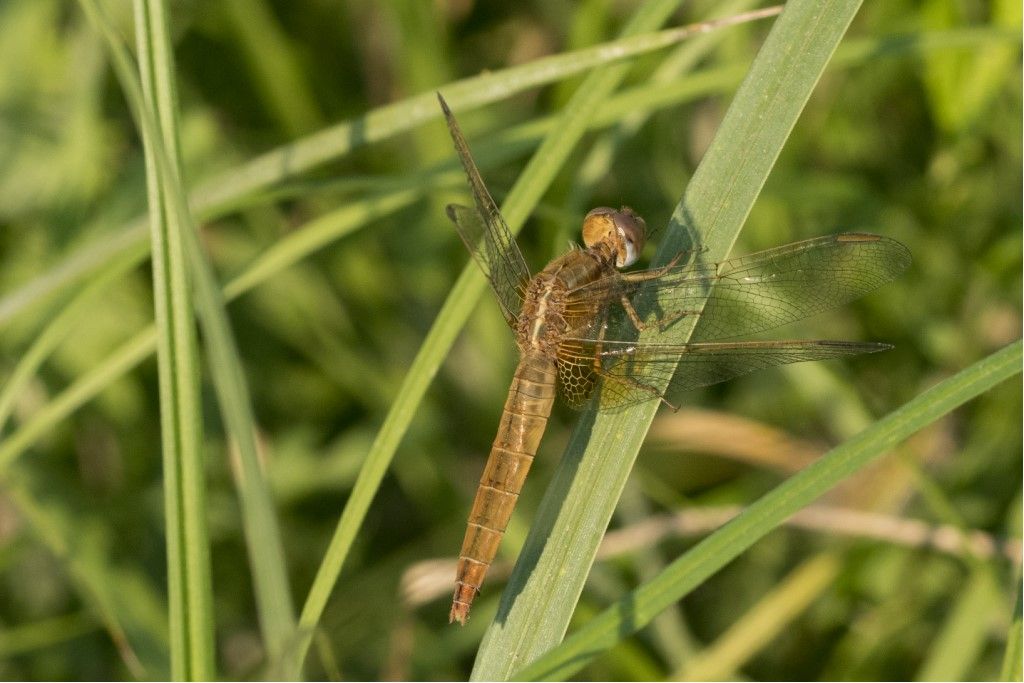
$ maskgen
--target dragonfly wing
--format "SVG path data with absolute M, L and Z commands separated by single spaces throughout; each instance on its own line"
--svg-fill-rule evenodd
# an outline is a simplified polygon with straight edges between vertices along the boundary
M 829 310 L 861 297 L 896 278 L 909 267 L 911 260 L 909 249 L 899 242 L 876 235 L 848 233 L 808 240 L 724 262 L 717 275 L 712 299 L 702 312 L 693 337 L 695 341 L 728 338 L 767 330 Z
M 623 342 L 606 342 L 599 344 L 583 340 L 565 340 L 559 353 L 559 376 L 562 384 L 592 391 L 600 383 L 600 409 L 615 408 L 664 397 L 673 406 L 680 393 L 696 388 L 711 385 L 763 369 L 798 362 L 824 360 L 885 350 L 891 348 L 888 344 L 814 340 L 729 342 L 725 343 L 691 343 L 676 345 L 642 344 Z M 585 398 L 577 391 L 563 391 L 571 405 L 579 406 Z
M 486 187 L 471 155 L 468 146 L 454 117 L 440 93 L 439 98 L 456 150 L 467 176 L 474 200 L 476 210 L 457 205 L 448 205 L 447 212 L 462 240 L 487 277 L 501 305 L 505 317 L 511 326 L 515 325 L 522 302 L 525 287 L 531 278 L 529 270 L 510 230 Z
M 668 344 L 687 342 L 690 326 L 684 322 L 698 316 L 692 341 L 731 339 L 768 330 L 836 307 L 860 297 L 899 276 L 910 264 L 909 250 L 899 242 L 880 236 L 861 233 L 843 233 L 804 241 L 717 263 L 684 265 L 607 277 L 579 288 L 570 294 L 571 300 L 604 302 L 603 314 L 595 318 L 587 329 L 574 332 L 580 338 L 635 341 L 638 331 L 622 301 L 627 299 L 643 324 L 659 330 L 652 341 Z
M 452 204 L 447 207 L 447 214 L 454 224 L 462 240 L 486 276 L 501 306 L 504 317 L 511 327 L 515 327 L 522 304 L 526 287 L 530 279 L 530 275 L 520 252 L 499 214 L 495 214 L 496 220 L 486 226 L 477 210 L 464 206 Z

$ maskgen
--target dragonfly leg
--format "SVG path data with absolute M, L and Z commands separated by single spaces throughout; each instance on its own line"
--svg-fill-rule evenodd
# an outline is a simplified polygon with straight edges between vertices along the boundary
M 628 316 L 635 329 L 639 332 L 641 332 L 647 329 L 647 324 L 642 321 L 629 299 L 625 294 L 620 294 L 620 300 L 621 304 Z M 603 328 L 601 337 L 603 337 Z
M 682 309 L 674 311 L 668 315 L 664 316 L 657 320 L 657 325 L 659 330 L 663 331 L 673 324 L 686 317 L 693 315 L 700 315 L 701 311 L 693 309 Z
M 684 254 L 691 253 L 687 251 L 681 251 L 673 257 L 671 261 L 659 268 L 642 272 L 628 273 L 622 275 L 623 280 L 632 283 L 643 283 L 660 278 L 678 265 Z M 641 321 L 640 316 L 626 294 L 621 294 L 620 299 L 633 326 L 638 332 L 642 332 L 651 326 Z M 694 311 L 683 310 L 674 313 L 668 318 L 664 317 L 657 322 L 658 328 L 664 330 L 679 319 Z
M 626 273 L 621 275 L 622 279 L 629 282 L 643 282 L 661 277 L 676 267 L 684 255 L 691 252 L 685 251 L 681 251 L 674 256 L 665 266 L 637 273 Z
M 676 322 L 690 315 L 699 315 L 700 311 L 689 309 L 683 309 L 674 311 L 668 315 L 660 317 L 653 323 L 646 323 L 641 320 L 635 308 L 626 296 L 623 293 L 620 297 L 620 302 L 635 329 L 640 333 L 651 327 L 655 326 L 661 331 L 663 331 Z

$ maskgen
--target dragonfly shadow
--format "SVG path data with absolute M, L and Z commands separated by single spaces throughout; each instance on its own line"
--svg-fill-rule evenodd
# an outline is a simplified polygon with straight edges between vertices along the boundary
M 665 263 L 677 253 L 681 252 L 690 252 L 698 256 L 705 252 L 703 246 L 706 241 L 695 226 L 696 222 L 689 209 L 678 206 L 671 216 L 665 228 L 652 230 L 648 237 L 649 241 L 659 240 L 658 251 L 651 266 L 657 267 L 659 261 Z
M 687 208 L 679 206 L 671 216 L 665 229 L 653 231 L 648 238 L 660 238 L 657 250 L 649 267 L 655 269 L 674 263 L 673 270 L 697 269 L 707 263 L 707 248 L 705 240 L 695 226 L 695 219 Z M 659 298 L 656 286 L 641 286 L 634 298 L 634 305 L 642 320 L 661 321 L 663 330 L 685 324 L 688 317 L 670 306 L 665 306 Z

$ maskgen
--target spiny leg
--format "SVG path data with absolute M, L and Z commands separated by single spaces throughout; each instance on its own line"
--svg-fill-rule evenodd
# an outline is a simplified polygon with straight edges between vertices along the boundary
M 630 320 L 635 329 L 640 333 L 656 325 L 660 331 L 663 331 L 673 324 L 689 315 L 699 315 L 701 311 L 693 309 L 680 309 L 672 312 L 668 315 L 660 317 L 653 323 L 646 323 L 641 320 L 635 308 L 632 303 L 625 294 L 620 294 L 620 303 Z
M 664 266 L 644 272 L 620 275 L 624 281 L 632 283 L 642 283 L 660 278 L 675 268 L 682 257 L 690 252 L 685 250 L 678 253 Z M 653 325 L 643 322 L 635 308 L 625 293 L 620 293 L 620 302 L 635 329 L 640 333 Z M 660 317 L 655 323 L 663 332 L 667 327 L 688 315 L 699 314 L 701 311 L 684 309 L 671 312 L 669 315 Z

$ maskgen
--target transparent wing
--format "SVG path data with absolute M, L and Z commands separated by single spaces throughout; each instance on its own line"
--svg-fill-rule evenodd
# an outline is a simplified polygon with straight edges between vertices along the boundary
M 601 409 L 617 408 L 662 397 L 673 406 L 680 393 L 699 387 L 711 385 L 763 369 L 796 362 L 817 361 L 885 350 L 892 347 L 886 344 L 837 341 L 761 341 L 667 345 L 606 342 L 599 344 L 578 340 L 564 341 L 559 350 L 559 380 L 563 396 L 572 407 L 581 407 L 599 385 Z
M 570 405 L 581 405 L 600 384 L 602 407 L 614 407 L 665 396 L 673 397 L 684 390 L 712 384 L 761 369 L 789 363 L 824 359 L 883 350 L 887 345 L 829 341 L 711 342 L 764 331 L 822 312 L 857 298 L 895 278 L 910 265 L 909 251 L 901 243 L 875 235 L 849 233 L 809 240 L 717 263 L 686 265 L 608 276 L 569 292 L 565 309 L 569 329 L 558 350 L 561 389 Z M 694 317 L 698 319 L 690 342 L 686 337 Z
M 506 242 L 499 237 L 503 234 L 512 239 L 500 215 L 495 214 L 490 223 L 485 226 L 477 210 L 455 204 L 447 206 L 447 214 L 454 224 L 462 240 L 486 276 L 498 300 L 505 318 L 509 325 L 514 328 L 522 305 L 526 287 L 531 277 L 519 250 L 514 241 Z
M 681 322 L 699 316 L 691 341 L 730 339 L 765 331 L 836 307 L 860 297 L 899 276 L 910 265 L 910 251 L 900 243 L 884 237 L 861 233 L 846 233 L 803 241 L 718 263 L 675 266 L 606 277 L 570 292 L 568 309 L 591 309 L 589 324 L 571 331 L 569 336 L 579 340 L 635 342 L 639 331 L 630 313 L 651 329 L 654 343 L 683 343 L 690 326 Z
M 447 207 L 447 214 L 454 224 L 462 240 L 488 279 L 493 290 L 497 296 L 507 322 L 514 327 L 522 304 L 525 287 L 531 278 L 530 272 L 510 230 L 485 186 L 453 114 L 439 93 L 438 98 L 445 116 L 454 145 L 466 173 L 476 206 L 475 210 L 454 204 Z

